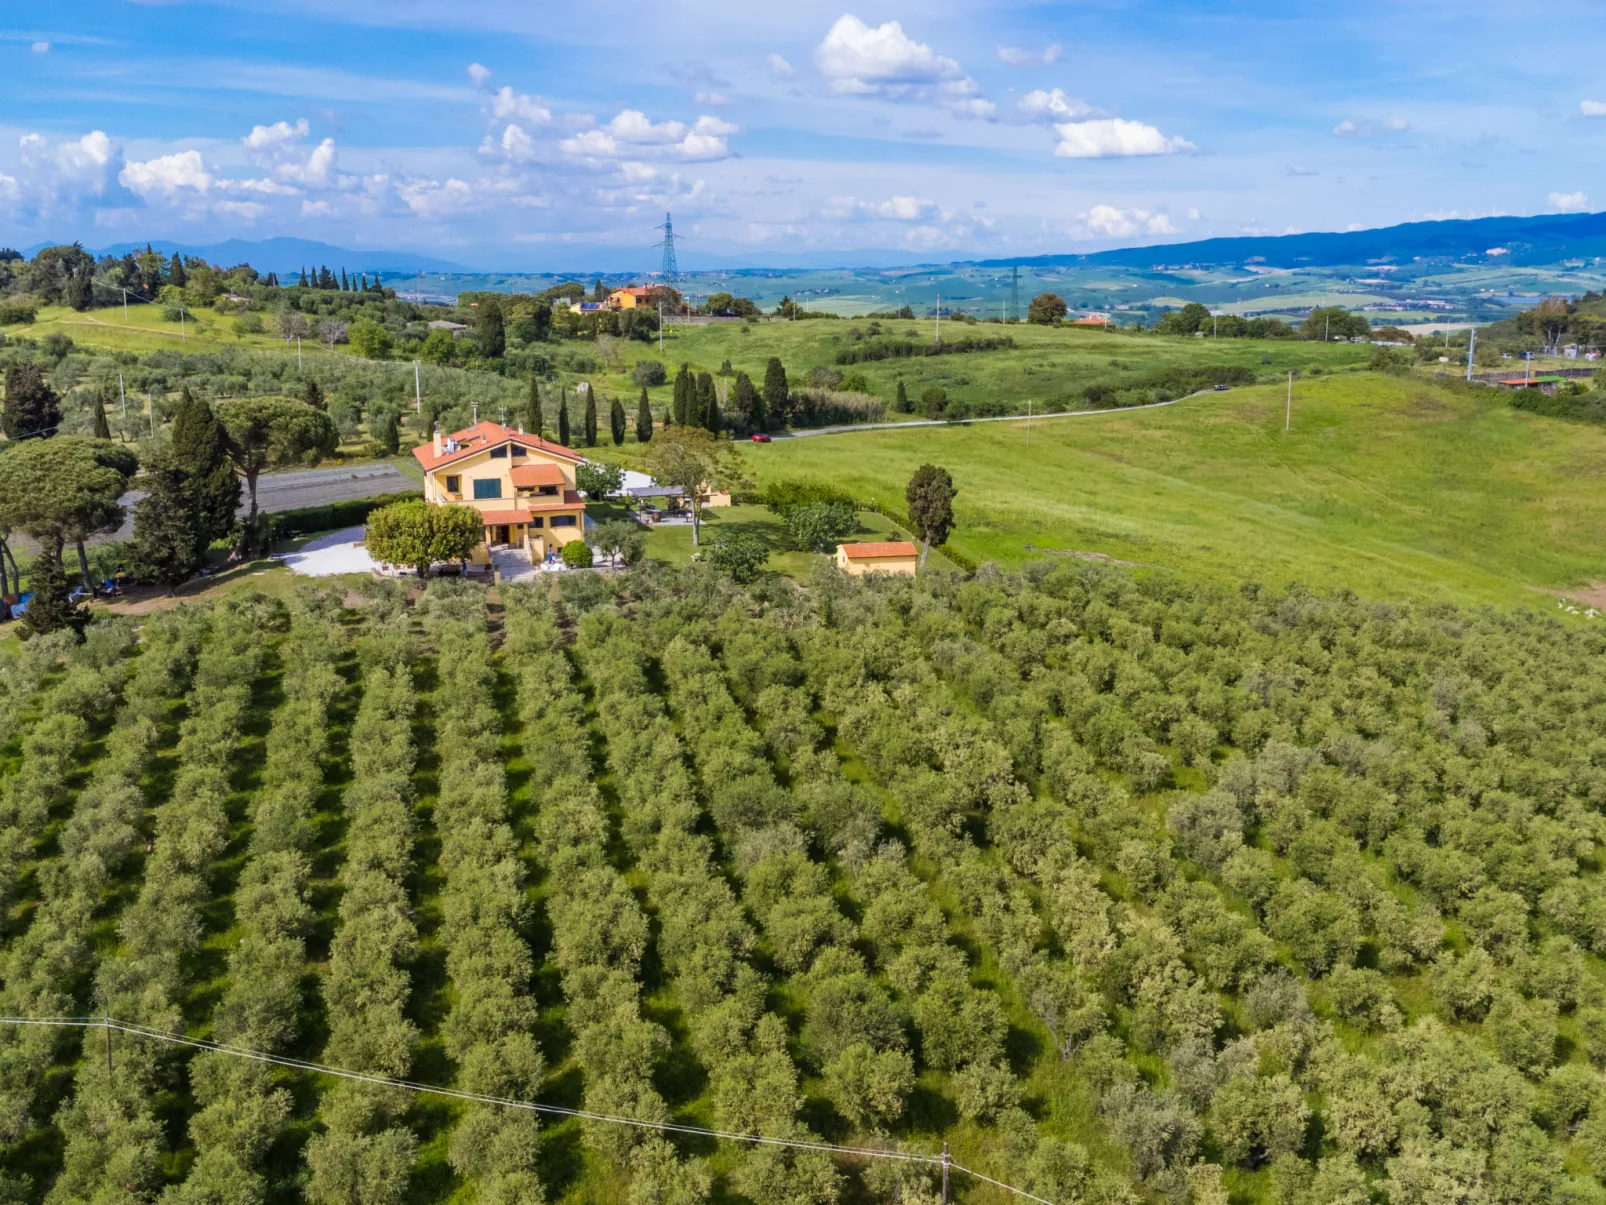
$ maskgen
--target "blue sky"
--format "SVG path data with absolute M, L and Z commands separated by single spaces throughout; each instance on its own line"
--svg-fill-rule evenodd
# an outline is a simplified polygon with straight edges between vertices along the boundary
M 176 0 L 44 0 L 0 21 L 0 241 L 173 239 L 193 243 L 292 235 L 352 246 L 406 248 L 487 267 L 577 266 L 647 248 L 665 211 L 673 211 L 685 260 L 839 260 L 876 250 L 925 259 L 1066 252 L 1230 234 L 1375 226 L 1425 218 L 1606 208 L 1606 29 L 1597 0 L 1531 5 L 1433 0 L 1355 0 L 1336 6 L 1090 0 L 1076 3 L 674 2 L 623 5 L 477 0 Z

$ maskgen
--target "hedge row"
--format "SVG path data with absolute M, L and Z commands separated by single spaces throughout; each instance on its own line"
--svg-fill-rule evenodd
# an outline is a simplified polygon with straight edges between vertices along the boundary
M 1015 347 L 1015 342 L 1011 336 L 968 336 L 960 339 L 929 342 L 915 340 L 879 340 L 839 351 L 835 357 L 835 364 L 845 365 L 884 360 L 974 353 Z
M 274 530 L 281 535 L 291 531 L 308 534 L 363 525 L 372 511 L 397 502 L 417 499 L 423 495 L 417 488 L 319 506 L 271 512 Z

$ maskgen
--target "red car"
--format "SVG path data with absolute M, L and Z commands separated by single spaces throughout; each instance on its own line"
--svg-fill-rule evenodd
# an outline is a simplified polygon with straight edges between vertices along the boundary
M 751 436 L 752 442 L 766 444 L 772 442 L 771 438 L 768 434 L 762 433 L 756 433 Z

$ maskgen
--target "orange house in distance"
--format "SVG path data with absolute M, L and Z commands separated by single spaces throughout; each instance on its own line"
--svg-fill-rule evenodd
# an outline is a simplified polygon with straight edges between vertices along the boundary
M 918 550 L 912 542 L 903 541 L 872 543 L 851 543 L 838 545 L 836 559 L 837 567 L 853 577 L 873 572 L 915 575 L 918 567 Z
M 542 559 L 548 551 L 585 535 L 585 502 L 576 487 L 575 470 L 585 459 L 568 448 L 493 422 L 482 422 L 473 427 L 444 436 L 437 430 L 431 444 L 416 446 L 413 452 L 425 473 L 425 500 L 435 505 L 460 504 L 479 509 L 485 528 L 484 552 L 494 545 L 522 548 L 533 561 Z

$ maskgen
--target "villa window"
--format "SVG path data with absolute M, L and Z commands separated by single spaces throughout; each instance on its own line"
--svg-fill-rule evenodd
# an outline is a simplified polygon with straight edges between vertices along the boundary
M 540 529 L 544 527 L 544 518 L 540 516 L 535 516 L 530 519 L 529 524 L 532 528 Z
M 577 525 L 577 517 L 569 515 L 559 515 L 552 518 L 551 523 L 551 527 L 555 528 L 564 527 L 573 527 Z
M 475 499 L 498 499 L 502 497 L 501 479 L 493 478 L 491 479 L 476 479 L 473 484 L 473 495 Z
M 457 494 L 461 493 L 461 480 L 460 476 L 445 476 L 445 488 L 448 493 Z
M 546 496 L 556 496 L 558 493 L 558 487 L 554 485 L 545 485 L 539 487 L 539 494 Z
M 525 457 L 527 453 L 524 447 L 515 444 L 511 446 L 511 454 L 513 458 L 521 458 Z
M 502 445 L 492 449 L 490 452 L 490 458 L 507 458 L 508 454 L 508 450 L 506 445 Z

